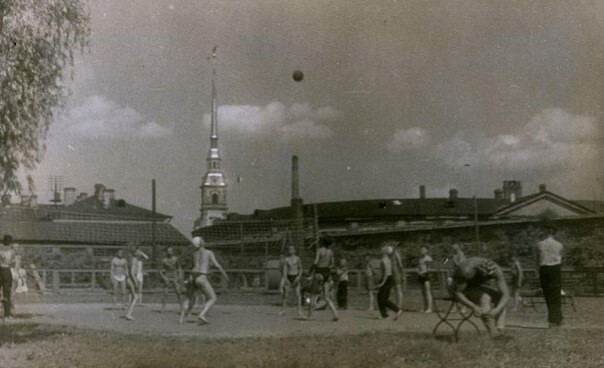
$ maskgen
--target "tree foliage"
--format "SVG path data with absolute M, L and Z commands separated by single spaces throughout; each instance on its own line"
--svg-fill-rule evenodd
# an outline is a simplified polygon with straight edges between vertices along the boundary
M 3 198 L 7 193 L 19 193 L 23 187 L 17 179 L 18 168 L 32 169 L 40 162 L 45 147 L 43 143 L 57 108 L 63 107 L 69 94 L 64 82 L 64 75 L 73 64 L 74 52 L 82 51 L 87 47 L 90 33 L 89 24 L 89 15 L 83 0 L 0 0 L 0 194 Z M 30 186 L 33 182 L 28 178 Z

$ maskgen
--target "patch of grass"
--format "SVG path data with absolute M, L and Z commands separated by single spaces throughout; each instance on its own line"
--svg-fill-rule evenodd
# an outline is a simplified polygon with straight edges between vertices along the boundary
M 604 366 L 604 356 L 601 352 L 601 342 L 604 338 L 604 329 L 552 329 L 530 330 L 510 329 L 507 333 L 508 339 L 494 340 L 471 333 L 464 334 L 459 343 L 436 339 L 430 333 L 419 333 L 371 332 L 349 335 L 272 338 L 223 338 L 214 340 L 192 337 L 127 335 L 109 331 L 100 331 L 29 324 L 18 326 L 1 326 L 2 341 L 17 344 L 10 349 L 15 367 L 64 366 L 93 367 L 115 366 L 141 368 L 177 367 L 182 368 L 205 367 L 283 367 L 288 368 L 311 367 L 315 368 L 332 367 L 400 367 L 423 368 L 432 367 L 455 368 L 492 368 L 513 366 L 537 368 L 546 367 L 570 367 L 592 368 Z M 8 351 L 2 346 L 0 353 Z M 56 335 L 64 336 L 57 340 Z M 17 345 L 24 342 L 29 344 Z
M 69 328 L 65 327 L 57 327 L 31 323 L 21 323 L 17 324 L 4 324 L 0 325 L 0 347 L 9 344 L 21 344 L 31 342 L 46 340 L 57 335 L 62 336 L 70 335 L 71 333 Z

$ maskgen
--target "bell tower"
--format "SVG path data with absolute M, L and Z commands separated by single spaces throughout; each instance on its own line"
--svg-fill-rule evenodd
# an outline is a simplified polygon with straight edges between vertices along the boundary
M 212 81 L 211 129 L 210 142 L 210 147 L 206 161 L 207 163 L 207 169 L 206 173 L 202 179 L 201 190 L 201 199 L 200 216 L 195 223 L 195 228 L 204 227 L 212 225 L 215 220 L 226 219 L 228 211 L 227 200 L 227 182 L 221 167 L 221 160 L 218 144 L 217 100 L 217 94 L 215 84 L 215 79 L 216 73 L 213 67 Z M 211 57 L 215 59 L 215 51 Z

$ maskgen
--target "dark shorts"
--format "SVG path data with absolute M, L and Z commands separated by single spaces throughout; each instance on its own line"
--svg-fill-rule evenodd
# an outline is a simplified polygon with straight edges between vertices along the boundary
M 466 288 L 463 293 L 471 302 L 477 305 L 480 305 L 480 300 L 484 294 L 489 295 L 493 304 L 497 305 L 501 299 L 502 295 L 501 291 L 495 289 L 491 287 L 484 285 L 475 286 Z
M 323 276 L 323 282 L 326 282 L 330 280 L 331 276 L 331 272 L 330 268 L 326 267 L 317 267 L 315 270 L 315 271 Z
M 166 277 L 166 278 L 162 280 L 164 285 L 164 286 L 169 287 L 175 284 L 178 285 L 179 282 L 177 277 Z
M 209 275 L 205 273 L 195 272 L 191 272 L 189 278 L 188 282 L 186 283 L 189 288 L 194 288 L 198 289 L 199 288 L 197 285 L 195 281 L 201 276 L 207 276 Z
M 289 282 L 291 286 L 295 286 L 295 282 L 298 277 L 298 275 L 286 275 L 287 279 Z
M 419 283 L 423 285 L 425 283 L 430 281 L 429 275 L 426 273 L 424 274 L 417 274 L 417 279 Z

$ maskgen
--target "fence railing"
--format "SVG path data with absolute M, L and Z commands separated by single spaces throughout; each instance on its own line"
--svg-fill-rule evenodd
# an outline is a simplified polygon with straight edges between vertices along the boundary
M 112 290 L 112 286 L 109 269 L 28 269 L 28 282 L 30 289 L 37 284 L 39 289 L 55 292 L 64 292 L 76 289 L 88 289 L 92 291 Z M 213 284 L 219 289 L 237 289 L 249 291 L 267 291 L 278 290 L 281 278 L 281 271 L 276 268 L 234 268 L 225 270 L 229 276 L 228 282 L 214 269 L 209 276 Z M 576 295 L 598 296 L 604 292 L 604 267 L 590 267 L 586 268 L 562 269 L 563 279 L 574 279 L 577 285 Z M 450 273 L 451 269 L 436 269 L 429 272 L 433 290 L 446 291 L 446 280 Z M 144 271 L 144 289 L 151 290 L 162 287 L 159 270 L 149 269 Z M 365 270 L 353 269 L 349 271 L 349 288 L 364 290 L 365 286 Z M 419 288 L 414 269 L 406 270 L 403 285 L 404 290 Z M 525 278 L 538 278 L 538 269 L 524 269 Z M 504 269 L 505 274 L 509 275 L 509 270 Z M 185 270 L 185 275 L 189 273 Z

